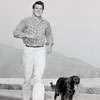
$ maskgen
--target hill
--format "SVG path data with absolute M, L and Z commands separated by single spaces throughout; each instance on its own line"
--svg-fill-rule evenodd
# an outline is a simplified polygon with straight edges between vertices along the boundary
M 55 52 L 53 51 L 51 55 L 47 55 L 47 63 L 45 71 L 43 77 L 46 78 L 56 78 L 61 76 L 65 76 L 78 75 L 81 77 L 100 77 L 100 71 L 99 69 L 92 66 L 76 58 L 73 58 L 67 57 L 57 52 Z M 23 72 L 22 61 L 22 51 L 11 46 L 4 44 L 0 44 L 0 78 L 19 78 L 24 76 Z

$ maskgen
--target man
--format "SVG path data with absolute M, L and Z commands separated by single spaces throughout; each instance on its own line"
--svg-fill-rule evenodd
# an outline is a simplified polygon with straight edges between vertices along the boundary
M 43 73 L 45 68 L 46 60 L 46 52 L 49 53 L 52 51 L 53 42 L 53 38 L 50 25 L 48 21 L 42 18 L 42 14 L 44 9 L 44 3 L 42 1 L 38 1 L 34 3 L 32 7 L 33 11 L 33 13 L 32 17 L 25 18 L 21 20 L 21 21 L 16 28 L 13 33 L 13 34 L 15 38 L 19 38 L 23 40 L 24 46 L 25 44 L 23 55 L 23 61 L 25 77 L 25 81 L 23 85 L 22 92 L 22 96 L 23 100 L 29 100 L 30 98 L 31 83 L 32 75 L 34 81 L 32 95 L 33 100 L 44 100 L 44 85 L 41 80 L 42 80 Z

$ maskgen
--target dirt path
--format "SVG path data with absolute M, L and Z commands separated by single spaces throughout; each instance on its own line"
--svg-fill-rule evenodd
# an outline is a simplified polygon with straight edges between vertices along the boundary
M 73 98 L 73 100 L 100 100 L 100 93 L 99 95 L 95 94 L 86 94 L 80 93 L 76 93 Z M 55 100 L 53 99 L 54 95 L 54 92 L 47 92 L 46 95 L 46 99 L 44 100 Z M 60 97 L 58 97 L 57 100 L 60 100 Z
M 2 93 L 0 93 L 0 100 L 23 100 L 21 99 L 21 91 L 15 91 L 14 93 L 13 91 L 5 92 L 3 90 Z M 100 94 L 84 94 L 84 93 L 77 93 L 74 95 L 73 100 L 100 100 Z M 46 92 L 45 100 L 54 100 L 54 92 Z M 57 100 L 61 100 L 60 97 L 57 98 Z M 1 91 L 0 91 L 1 92 Z

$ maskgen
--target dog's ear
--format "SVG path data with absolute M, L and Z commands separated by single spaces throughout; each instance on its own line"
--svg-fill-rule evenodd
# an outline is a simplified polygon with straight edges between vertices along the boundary
M 65 83 L 70 83 L 72 79 L 69 77 L 70 78 L 65 78 Z
M 72 77 L 69 77 L 68 80 L 69 84 L 72 80 Z

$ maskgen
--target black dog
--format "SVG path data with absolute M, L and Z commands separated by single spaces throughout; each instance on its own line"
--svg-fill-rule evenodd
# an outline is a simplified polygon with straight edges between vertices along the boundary
M 68 77 L 64 78 L 66 77 L 61 77 L 57 80 L 56 85 L 52 85 L 54 84 L 51 82 L 50 83 L 53 90 L 55 90 L 54 100 L 56 100 L 56 97 L 60 95 L 61 95 L 61 100 L 68 100 L 66 99 L 71 100 L 72 100 L 72 99 L 75 92 L 75 88 L 74 90 L 75 86 L 78 86 L 80 82 L 80 78 L 77 76 L 70 76 L 72 77 Z

